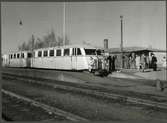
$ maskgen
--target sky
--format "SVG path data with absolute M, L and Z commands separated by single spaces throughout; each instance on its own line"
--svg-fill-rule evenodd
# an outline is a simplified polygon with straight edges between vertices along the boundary
M 146 47 L 152 46 L 154 48 L 162 49 L 166 49 L 166 14 L 165 1 L 136 1 L 132 2 L 128 1 L 112 1 L 108 2 L 66 2 L 65 4 L 62 2 L 43 2 L 34 3 L 26 2 L 1 2 L 1 24 L 2 38 L 1 42 L 2 50 L 2 54 L 11 51 L 16 51 L 21 43 L 28 41 L 31 38 L 32 34 L 37 38 L 41 38 L 46 35 L 53 29 L 57 36 L 62 36 L 64 32 L 63 29 L 65 29 L 65 33 L 69 39 L 71 44 L 82 44 L 84 41 L 89 43 L 94 46 L 103 47 L 103 40 L 108 38 L 109 42 L 109 48 L 120 47 L 121 37 L 121 32 L 120 15 L 124 16 L 123 17 L 123 47 L 135 46 Z M 20 20 L 21 20 L 23 24 L 21 27 L 19 24 Z

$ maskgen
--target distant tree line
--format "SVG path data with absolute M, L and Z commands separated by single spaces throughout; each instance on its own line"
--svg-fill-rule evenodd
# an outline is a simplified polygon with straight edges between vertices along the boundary
M 41 39 L 42 38 L 36 38 L 36 40 L 33 34 L 32 37 L 28 40 L 27 44 L 26 42 L 24 42 L 20 45 L 18 46 L 18 50 L 21 51 L 26 51 L 36 49 L 43 48 L 52 47 L 59 46 L 68 45 L 70 42 L 68 38 L 67 37 L 66 35 L 65 37 L 65 41 L 64 43 L 63 37 L 59 36 L 55 36 L 55 34 L 53 30 L 51 32 L 46 35 Z

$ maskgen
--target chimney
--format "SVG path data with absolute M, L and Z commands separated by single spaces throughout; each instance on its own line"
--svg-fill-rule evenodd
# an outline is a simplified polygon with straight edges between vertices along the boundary
M 104 39 L 104 49 L 108 49 L 108 39 Z

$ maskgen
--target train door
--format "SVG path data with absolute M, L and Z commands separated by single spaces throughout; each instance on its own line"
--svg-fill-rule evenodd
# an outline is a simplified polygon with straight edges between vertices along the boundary
M 75 70 L 77 69 L 77 48 L 72 48 L 72 54 L 71 59 L 72 69 Z
M 31 60 L 32 54 L 31 53 L 27 53 L 27 58 L 26 65 L 28 68 L 31 67 Z

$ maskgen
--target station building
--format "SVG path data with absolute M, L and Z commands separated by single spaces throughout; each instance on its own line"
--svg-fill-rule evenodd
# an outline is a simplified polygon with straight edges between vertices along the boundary
M 157 58 L 157 67 L 166 67 L 166 59 L 167 51 L 165 50 L 156 49 L 152 48 L 138 47 L 124 47 L 123 50 L 123 62 L 124 62 L 123 64 L 126 62 L 125 59 L 126 61 L 126 57 L 135 57 L 136 55 L 136 54 L 140 56 L 144 53 L 147 58 L 151 57 L 151 53 L 155 54 L 155 55 Z M 115 60 L 116 65 L 115 63 L 116 68 L 120 68 L 122 67 L 121 64 L 121 53 L 122 53 L 120 48 L 112 48 L 106 49 L 105 47 L 104 51 L 112 56 L 116 56 L 116 62 Z M 124 68 L 126 68 L 126 65 L 123 65 L 123 67 Z

